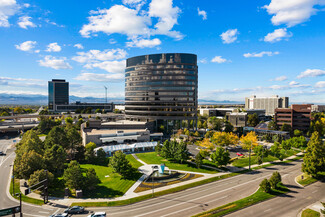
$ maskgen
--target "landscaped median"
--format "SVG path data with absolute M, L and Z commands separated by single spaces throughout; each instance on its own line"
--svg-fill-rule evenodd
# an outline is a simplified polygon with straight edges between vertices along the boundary
M 306 209 L 302 212 L 301 217 L 320 217 L 320 213 L 311 209 Z
M 323 172 L 324 173 L 319 173 L 319 178 L 315 178 L 310 175 L 309 175 L 305 173 L 302 174 L 296 177 L 296 182 L 305 187 L 306 186 L 316 182 L 320 180 L 320 179 L 324 179 L 325 177 L 325 173 Z
M 199 217 L 212 216 L 222 216 L 236 211 L 247 207 L 258 203 L 288 192 L 290 190 L 280 183 L 279 183 L 277 189 L 273 189 L 268 193 L 264 192 L 260 189 L 259 189 L 253 194 L 245 198 L 227 204 L 210 210 L 196 215 L 194 216 L 196 217 L 201 216 Z

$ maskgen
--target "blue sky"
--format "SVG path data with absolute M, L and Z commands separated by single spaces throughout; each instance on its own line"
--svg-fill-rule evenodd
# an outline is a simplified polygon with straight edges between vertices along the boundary
M 153 53 L 175 52 L 194 53 L 198 55 L 199 75 L 199 99 L 244 101 L 245 96 L 255 95 L 260 96 L 270 96 L 274 95 L 289 96 L 291 102 L 304 102 L 325 103 L 325 0 L 262 0 L 258 1 L 226 0 L 113 0 L 102 1 L 70 0 L 43 1 L 38 0 L 0 0 L 0 93 L 19 94 L 40 94 L 47 95 L 47 81 L 56 78 L 67 79 L 70 83 L 70 95 L 104 97 L 104 85 L 109 87 L 109 98 L 124 98 L 124 73 L 125 59 L 134 56 Z

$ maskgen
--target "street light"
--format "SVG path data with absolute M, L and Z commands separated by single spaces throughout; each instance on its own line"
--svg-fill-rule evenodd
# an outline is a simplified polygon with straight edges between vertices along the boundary
M 17 193 L 14 195 L 19 196 L 20 204 L 20 217 L 23 217 L 22 208 L 22 204 L 21 193 Z

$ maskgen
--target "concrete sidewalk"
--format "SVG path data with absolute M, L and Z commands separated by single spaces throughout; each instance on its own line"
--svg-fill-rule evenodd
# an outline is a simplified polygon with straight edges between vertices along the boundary
M 321 213 L 320 209 L 321 211 L 321 209 L 325 210 L 324 206 L 320 203 L 323 202 L 325 202 L 325 196 L 323 199 L 306 207 L 299 212 L 297 216 L 297 217 L 301 217 L 303 210 L 308 209 L 310 209 L 318 212 Z M 322 214 L 321 215 L 322 217 Z

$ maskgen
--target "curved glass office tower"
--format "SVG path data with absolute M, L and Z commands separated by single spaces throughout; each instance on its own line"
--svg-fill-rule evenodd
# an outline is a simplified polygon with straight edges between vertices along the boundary
M 162 124 L 171 126 L 175 126 L 183 121 L 192 122 L 194 127 L 196 127 L 197 115 L 197 99 L 198 77 L 197 56 L 193 54 L 177 53 L 167 53 L 165 54 L 157 54 L 138 56 L 127 59 L 125 73 L 125 114 L 128 119 L 137 120 L 145 120 L 147 121 L 156 120 L 157 126 Z

